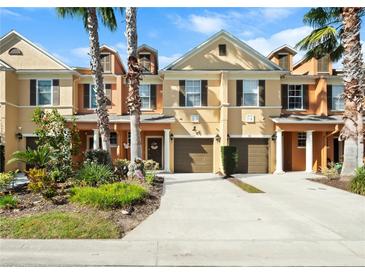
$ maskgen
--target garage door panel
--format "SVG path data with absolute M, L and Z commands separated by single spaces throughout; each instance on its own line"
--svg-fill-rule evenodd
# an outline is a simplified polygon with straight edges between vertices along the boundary
M 243 173 L 268 173 L 268 140 L 265 138 L 232 138 L 230 141 L 230 145 L 237 147 L 238 157 L 238 163 L 237 167 L 236 172 Z
M 197 138 L 184 138 L 178 139 L 178 138 L 174 140 L 174 168 L 175 172 L 204 172 L 208 173 L 213 171 L 213 139 Z

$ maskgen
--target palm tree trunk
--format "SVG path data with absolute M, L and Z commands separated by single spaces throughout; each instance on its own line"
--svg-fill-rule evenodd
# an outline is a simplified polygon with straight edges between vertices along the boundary
M 97 122 L 101 137 L 102 143 L 102 149 L 110 153 L 110 140 L 109 119 L 109 115 L 106 108 L 107 104 L 107 99 L 104 92 L 104 88 L 101 63 L 100 52 L 99 40 L 98 33 L 98 21 L 96 12 L 96 8 L 87 8 L 88 12 L 87 17 L 87 27 L 89 36 L 91 63 L 92 72 L 94 76 L 96 91 L 96 100 L 97 106 L 96 110 L 97 118 Z
M 128 71 L 127 76 L 128 84 L 128 93 L 127 104 L 130 115 L 131 146 L 131 163 L 137 158 L 142 158 L 142 152 L 140 130 L 140 118 L 141 100 L 139 94 L 139 88 L 141 76 L 141 69 L 138 63 L 137 54 L 137 34 L 136 13 L 136 8 L 130 7 L 126 7 L 126 36 L 127 40 L 128 62 Z
M 344 126 L 341 131 L 340 136 L 340 140 L 345 140 L 344 149 L 344 161 L 341 176 L 350 176 L 354 174 L 354 170 L 359 164 L 359 159 L 362 158 L 363 152 L 360 153 L 360 147 L 363 140 L 363 133 L 362 116 L 364 96 L 362 89 L 362 79 L 363 75 L 362 66 L 362 57 L 360 39 L 360 22 L 359 13 L 361 8 L 344 7 L 342 10 L 343 28 L 343 32 L 341 35 L 342 44 L 344 48 L 343 66 L 344 70 L 344 84 L 345 88 L 344 92 L 345 108 L 343 117 L 344 121 Z

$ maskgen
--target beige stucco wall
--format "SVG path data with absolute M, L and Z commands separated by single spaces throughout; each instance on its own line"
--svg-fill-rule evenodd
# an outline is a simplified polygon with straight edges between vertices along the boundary
M 5 62 L 9 64 L 16 69 L 66 69 L 59 64 L 26 42 L 14 36 L 8 43 L 3 43 L 0 47 L 0 59 L 4 60 Z M 23 55 L 17 56 L 12 56 L 8 54 L 8 50 L 12 48 L 12 47 L 16 47 L 22 51 Z
M 201 51 L 186 59 L 180 64 L 174 67 L 174 69 L 181 70 L 193 70 L 226 69 L 245 69 L 249 70 L 258 69 L 268 69 L 265 65 L 245 52 L 241 49 L 235 44 L 228 40 L 223 37 L 221 37 L 212 43 L 207 47 L 203 46 Z M 219 44 L 226 44 L 227 54 L 226 56 L 219 56 L 219 52 L 218 47 Z

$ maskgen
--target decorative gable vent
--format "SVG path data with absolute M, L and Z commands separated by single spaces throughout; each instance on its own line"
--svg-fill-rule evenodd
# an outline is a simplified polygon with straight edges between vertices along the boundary
M 11 48 L 8 52 L 9 55 L 23 55 L 22 51 L 20 49 L 13 47 L 15 48 Z

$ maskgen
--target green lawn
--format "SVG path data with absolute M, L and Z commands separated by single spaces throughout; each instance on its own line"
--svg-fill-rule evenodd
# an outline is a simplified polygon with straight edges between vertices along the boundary
M 13 217 L 0 217 L 0 238 L 43 239 L 97 239 L 120 238 L 120 234 L 116 225 L 110 221 L 103 218 L 95 214 L 60 212 L 55 211 L 53 212 L 15 218 Z

